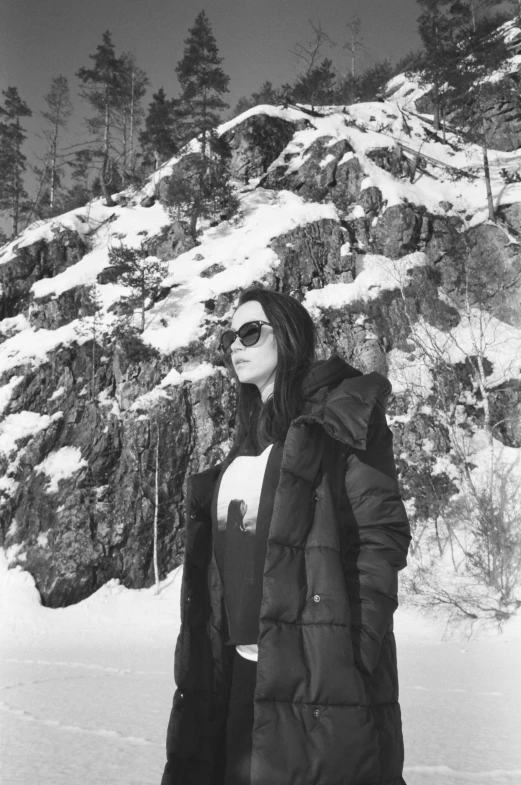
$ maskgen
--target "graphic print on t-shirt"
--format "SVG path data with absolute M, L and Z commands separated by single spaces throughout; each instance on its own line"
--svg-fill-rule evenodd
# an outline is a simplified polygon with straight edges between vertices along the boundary
M 212 502 L 212 524 L 214 539 L 214 554 L 224 587 L 224 600 L 228 630 L 228 645 L 256 645 L 259 633 L 259 623 L 263 589 L 263 578 L 269 532 L 276 492 L 280 479 L 283 450 L 283 442 L 277 442 L 267 448 L 258 456 L 239 456 L 221 473 Z
M 234 499 L 229 502 L 227 518 L 224 521 L 225 527 L 236 530 L 237 529 L 244 532 L 247 531 L 247 525 L 244 519 L 248 506 L 244 500 L 238 499 Z
M 273 445 L 269 445 L 259 456 L 240 456 L 233 461 L 223 474 L 220 485 L 217 506 L 217 523 L 219 531 L 238 531 L 250 534 L 255 534 L 261 492 L 268 458 Z

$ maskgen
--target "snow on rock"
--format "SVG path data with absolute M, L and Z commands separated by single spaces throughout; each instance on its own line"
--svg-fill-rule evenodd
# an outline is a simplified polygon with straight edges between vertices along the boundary
M 102 199 L 98 198 L 93 200 L 83 207 L 77 208 L 61 215 L 47 220 L 39 220 L 33 223 L 18 237 L 4 247 L 0 253 L 0 264 L 4 264 L 12 259 L 18 251 L 42 240 L 49 242 L 53 240 L 57 232 L 67 229 L 82 235 L 90 234 L 94 226 L 103 224 L 110 216 L 114 208 L 107 207 L 103 204 Z
M 170 223 L 170 219 L 164 208 L 158 202 L 148 209 L 134 203 L 123 206 L 106 207 L 96 201 L 88 216 L 89 224 L 94 231 L 94 248 L 78 262 L 52 278 L 41 279 L 33 284 L 32 289 L 36 298 L 43 298 L 49 296 L 56 296 L 78 285 L 91 285 L 95 283 L 98 274 L 109 265 L 108 249 L 124 244 L 126 247 L 139 248 L 148 236 L 154 236 L 166 225 Z
M 59 481 L 73 476 L 83 467 L 88 466 L 88 462 L 82 457 L 80 449 L 73 446 L 66 446 L 48 454 L 45 459 L 34 467 L 34 472 L 45 474 L 49 481 L 46 491 L 49 493 L 57 493 Z
M 10 378 L 9 382 L 0 388 L 0 416 L 2 415 L 8 406 L 12 396 L 14 392 L 18 386 L 23 380 L 24 376 L 14 376 Z
M 23 314 L 19 314 L 14 317 L 6 317 L 0 321 L 0 334 L 6 338 L 10 337 L 14 334 L 23 330 L 30 326 L 28 321 Z
M 325 218 L 340 219 L 334 204 L 305 202 L 297 194 L 286 191 L 275 192 L 260 188 L 240 193 L 241 205 L 238 218 L 202 232 L 200 245 L 172 260 L 164 286 L 173 288 L 167 296 L 147 311 L 148 323 L 142 339 L 163 353 L 169 353 L 201 337 L 205 315 L 204 302 L 222 293 L 243 288 L 260 279 L 280 262 L 270 245 L 274 238 L 299 226 Z M 471 225 L 486 219 L 486 195 L 481 180 L 454 180 L 447 168 L 430 166 L 431 178 L 417 177 L 414 183 L 394 176 L 368 157 L 372 150 L 392 150 L 404 144 L 445 165 L 480 172 L 481 152 L 477 146 L 465 145 L 459 152 L 428 138 L 426 122 L 420 117 L 405 113 L 394 92 L 391 102 L 353 105 L 341 111 L 333 107 L 325 117 L 313 117 L 297 109 L 261 106 L 252 109 L 220 127 L 221 134 L 255 115 L 264 114 L 294 122 L 306 121 L 306 128 L 297 132 L 283 154 L 292 156 L 287 172 L 298 169 L 305 160 L 310 146 L 320 138 L 328 138 L 330 146 L 345 139 L 354 150 L 345 156 L 359 158 L 365 177 L 361 188 L 376 187 L 381 191 L 384 209 L 406 201 L 445 214 L 439 203 L 454 205 L 454 210 L 470 216 Z M 36 298 L 55 297 L 77 286 L 95 284 L 97 275 L 109 264 L 108 251 L 119 244 L 138 248 L 145 238 L 154 237 L 171 219 L 159 202 L 146 209 L 139 204 L 147 188 L 137 192 L 128 191 L 125 201 L 109 208 L 99 198 L 86 206 L 49 221 L 36 223 L 1 252 L 0 263 L 11 259 L 16 250 L 42 239 L 50 240 L 58 230 L 68 228 L 88 236 L 93 249 L 79 261 L 53 277 L 36 281 L 31 288 Z M 15 320 L 4 320 L 2 327 L 6 334 L 16 331 L 0 348 L 0 372 L 27 362 L 37 364 L 59 345 L 79 339 L 72 323 L 53 331 L 33 331 L 19 316 Z M 519 165 L 520 157 L 517 153 L 491 154 L 492 185 L 497 204 L 521 201 L 521 183 L 506 185 L 499 175 L 501 167 Z M 311 307 L 361 295 L 367 297 L 371 288 L 373 296 L 388 284 L 381 281 L 376 288 L 362 278 L 352 283 L 326 287 L 322 294 L 310 292 L 307 301 Z M 127 293 L 119 283 L 96 286 L 105 311 Z M 364 208 L 356 203 L 350 209 L 348 219 L 363 219 Z M 212 265 L 218 265 L 221 271 L 210 277 L 200 277 Z M 155 174 L 154 178 L 168 176 L 176 158 L 168 162 L 170 168 Z M 389 88 L 406 85 L 403 77 L 395 77 Z
M 171 389 L 185 382 L 203 382 L 223 370 L 204 362 L 215 348 L 215 332 L 225 320 L 235 292 L 255 282 L 280 277 L 283 283 L 299 268 L 298 253 L 285 255 L 276 242 L 279 237 L 325 220 L 333 222 L 336 236 L 316 230 L 319 255 L 317 288 L 311 288 L 311 277 L 296 277 L 307 308 L 319 320 L 326 309 L 339 309 L 338 326 L 343 331 L 344 312 L 356 322 L 356 303 L 370 302 L 409 283 L 409 271 L 427 264 L 427 257 L 419 251 L 395 260 L 360 250 L 382 249 L 377 232 L 402 221 L 407 211 L 415 227 L 410 245 L 403 242 L 394 256 L 413 247 L 430 250 L 432 213 L 452 222 L 454 235 L 486 219 L 486 194 L 482 179 L 481 151 L 449 132 L 446 146 L 432 139 L 431 124 L 407 109 L 402 99 L 411 86 L 397 80 L 392 100 L 328 109 L 322 118 L 280 107 L 257 107 L 220 127 L 223 133 L 254 115 L 264 114 L 293 122 L 299 129 L 272 168 L 289 173 L 307 164 L 312 177 L 324 177 L 320 203 L 314 201 L 313 181 L 305 201 L 298 193 L 248 185 L 238 192 L 240 206 L 236 216 L 211 228 L 203 221 L 198 246 L 170 260 L 160 299 L 146 310 L 145 330 L 139 339 L 166 355 L 185 347 L 183 361 L 175 360 L 176 369 L 152 378 L 144 372 L 137 383 L 129 354 L 119 356 L 115 384 L 110 369 L 113 348 L 109 346 L 91 378 L 107 381 L 107 388 L 95 390 L 103 419 L 100 429 L 106 435 L 110 411 L 119 417 L 124 410 L 145 411 L 158 402 L 176 395 Z M 94 285 L 104 307 L 96 325 L 92 317 L 79 318 L 54 330 L 34 329 L 22 315 L 4 320 L 1 325 L 0 374 L 17 373 L 45 362 L 59 346 L 85 343 L 91 336 L 111 336 L 115 318 L 108 309 L 129 294 L 120 283 L 96 284 L 98 274 L 109 264 L 109 249 L 121 245 L 136 247 L 159 234 L 171 218 L 158 202 L 147 208 L 140 203 L 144 196 L 155 194 L 158 181 L 171 173 L 179 156 L 166 163 L 140 192 L 128 189 L 115 206 L 107 207 L 99 200 L 48 222 L 39 222 L 1 252 L 0 263 L 7 262 L 21 249 L 41 239 L 49 241 L 65 228 L 82 235 L 90 250 L 82 259 L 56 275 L 35 282 L 32 287 L 37 307 L 55 309 L 72 320 L 76 311 L 67 311 L 78 287 Z M 470 310 L 453 329 L 435 329 L 420 318 L 413 324 L 417 339 L 432 341 L 448 362 L 463 362 L 465 355 L 483 352 L 493 368 L 487 380 L 490 387 L 520 376 L 519 350 L 521 330 Z M 398 348 L 386 353 L 382 337 L 362 306 L 355 356 L 371 367 L 378 347 L 378 368 L 388 371 L 396 393 L 412 391 L 413 405 L 420 406 L 434 384 L 430 360 L 403 341 Z M 22 411 L 5 418 L 0 428 L 0 450 L 11 457 L 21 442 L 53 422 L 48 416 Z M 497 205 L 521 202 L 521 183 L 504 184 L 500 168 L 517 169 L 521 163 L 521 153 L 490 153 L 493 195 Z M 80 451 L 68 456 L 58 451 L 37 467 L 50 479 L 49 491 L 57 490 L 60 477 L 72 476 L 85 465 Z M 344 166 L 346 199 L 337 206 L 328 198 L 335 167 Z M 8 407 L 17 396 L 18 374 L 0 389 L 0 407 Z M 90 353 L 72 352 L 80 370 L 72 383 L 86 384 Z M 17 486 L 12 466 L 0 481 L 1 494 L 10 499 Z M 419 153 L 425 157 L 412 182 L 401 164 Z M 59 397 L 60 390 L 50 391 L 43 406 Z M 397 332 L 408 328 L 395 313 Z M 403 205 L 403 211 L 396 210 L 385 213 L 394 205 Z M 433 296 L 443 298 L 441 284 Z M 197 150 L 196 141 L 183 152 Z M 168 255 L 166 239 L 160 255 Z M 56 373 L 56 387 L 65 384 Z M 312 244 L 316 227 L 309 229 Z M 145 366 L 151 353 L 143 352 Z M 47 551 L 42 539 L 38 547 Z
M 162 400 L 170 400 L 169 388 L 176 387 L 185 382 L 190 382 L 192 383 L 202 381 L 218 373 L 225 373 L 224 369 L 206 362 L 204 362 L 192 368 L 187 368 L 181 372 L 172 368 L 158 386 L 155 387 L 135 400 L 130 407 L 130 411 L 137 411 L 148 410 Z
M 395 76 L 386 84 L 386 97 L 389 102 L 393 102 L 399 107 L 403 109 L 415 109 L 415 102 L 428 92 L 430 88 L 427 86 L 420 86 L 417 81 L 412 77 L 408 77 L 403 73 Z
M 292 122 L 298 122 L 304 120 L 309 120 L 309 115 L 301 110 L 293 108 L 284 108 L 280 106 L 266 105 L 258 105 L 248 110 L 234 118 L 220 125 L 217 130 L 220 136 L 223 134 L 252 117 L 258 115 L 264 115 Z
M 163 353 L 171 352 L 200 337 L 205 316 L 204 302 L 223 293 L 244 288 L 259 280 L 280 262 L 270 244 L 274 238 L 295 228 L 324 219 L 338 220 L 337 210 L 333 204 L 308 203 L 290 191 L 272 192 L 260 189 L 244 196 L 241 205 L 241 214 L 236 226 L 225 222 L 204 232 L 200 245 L 174 259 L 170 264 L 170 273 L 163 285 L 174 287 L 167 297 L 149 311 L 149 324 L 142 339 Z M 211 277 L 201 277 L 201 273 L 216 264 L 222 270 Z
M 321 289 L 311 290 L 306 293 L 304 304 L 311 314 L 316 316 L 319 309 L 338 308 L 351 304 L 357 301 L 375 299 L 385 290 L 390 290 L 401 287 L 405 283 L 408 271 L 418 266 L 424 266 L 428 264 L 428 260 L 424 253 L 416 252 L 396 260 L 390 260 L 386 257 L 370 254 L 365 254 L 359 271 L 353 283 L 338 283 L 330 284 Z
M 396 348 L 387 353 L 388 373 L 395 394 L 408 393 L 417 404 L 428 395 L 433 386 L 433 366 L 441 357 L 446 362 L 451 364 L 462 363 L 470 356 L 481 356 L 490 362 L 491 369 L 486 378 L 488 388 L 492 389 L 510 379 L 521 379 L 521 361 L 519 350 L 521 343 L 521 330 L 505 323 L 476 309 L 470 309 L 469 314 L 462 314 L 459 324 L 450 330 L 441 331 L 421 318 L 412 326 L 412 349 L 409 353 Z
M 177 386 L 181 384 L 185 381 L 196 382 L 209 377 L 218 372 L 224 372 L 224 369 L 215 366 L 209 363 L 205 362 L 190 370 L 185 370 L 180 373 L 176 369 L 172 369 L 162 381 L 160 385 L 162 387 Z
M 467 313 L 462 313 L 459 324 L 445 333 L 421 319 L 413 326 L 415 344 L 425 347 L 427 355 L 442 357 L 452 364 L 465 362 L 467 356 L 482 356 L 488 358 L 493 370 L 487 376 L 487 387 L 492 388 L 509 379 L 521 378 L 521 357 L 519 351 L 521 344 L 521 330 L 498 319 L 476 308 L 470 308 Z
M 51 416 L 29 411 L 24 411 L 14 414 L 10 414 L 0 421 L 0 454 L 8 456 L 18 451 L 18 442 L 33 437 L 39 432 L 46 429 L 54 422 L 63 416 L 61 412 L 57 412 Z
M 48 354 L 60 346 L 79 339 L 77 329 L 80 325 L 77 320 L 54 330 L 42 329 L 38 330 L 28 327 L 5 341 L 0 346 L 0 374 L 4 374 L 12 369 L 29 363 L 34 367 L 46 361 Z

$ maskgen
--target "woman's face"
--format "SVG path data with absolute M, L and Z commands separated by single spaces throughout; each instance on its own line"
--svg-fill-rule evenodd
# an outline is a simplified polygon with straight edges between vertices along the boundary
M 262 325 L 259 341 L 255 345 L 248 347 L 244 346 L 237 336 L 231 348 L 231 359 L 238 378 L 241 383 L 253 384 L 257 386 L 263 399 L 272 391 L 277 364 L 277 345 L 272 326 Z M 236 331 L 247 322 L 260 320 L 265 322 L 269 321 L 260 303 L 256 301 L 249 301 L 240 306 L 235 312 L 231 324 L 231 329 Z

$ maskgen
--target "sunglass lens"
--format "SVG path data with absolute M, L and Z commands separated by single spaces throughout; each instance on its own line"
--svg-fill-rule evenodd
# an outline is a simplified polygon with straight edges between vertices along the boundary
M 221 347 L 224 353 L 228 353 L 235 339 L 235 332 L 231 330 L 227 330 L 222 334 L 221 341 Z
M 259 339 L 261 327 L 261 325 L 251 323 L 247 323 L 242 326 L 238 332 L 240 339 L 244 346 L 252 346 L 256 344 Z

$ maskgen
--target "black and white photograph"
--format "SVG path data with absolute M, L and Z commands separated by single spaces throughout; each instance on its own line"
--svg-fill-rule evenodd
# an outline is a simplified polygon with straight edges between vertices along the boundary
M 521 0 L 201 0 L 3 0 L 0 4 L 0 784 L 12 785 L 521 785 Z

